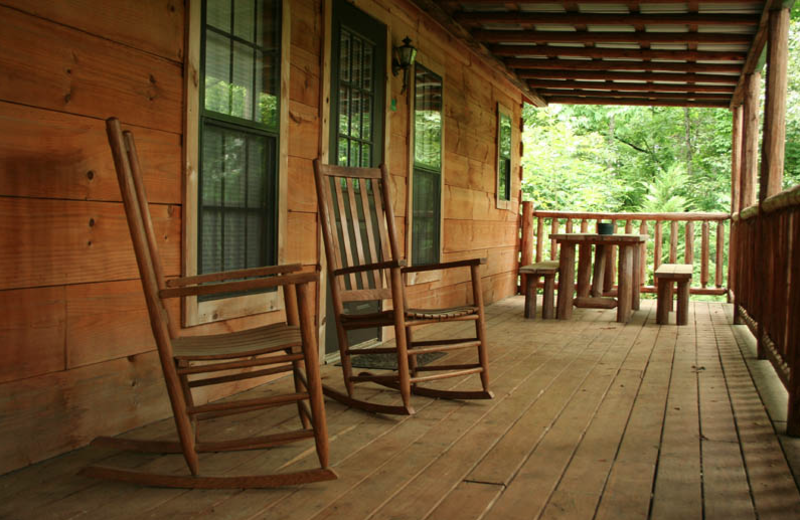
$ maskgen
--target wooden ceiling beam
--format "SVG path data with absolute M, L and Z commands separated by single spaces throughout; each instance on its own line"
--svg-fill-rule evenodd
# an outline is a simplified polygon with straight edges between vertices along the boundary
M 728 61 L 745 60 L 747 52 L 689 51 L 622 49 L 615 49 L 572 47 L 560 47 L 541 45 L 532 46 L 526 45 L 493 45 L 490 49 L 495 56 L 545 56 L 549 57 L 568 56 L 574 56 L 596 58 L 617 58 L 640 59 L 648 60 L 653 59 L 683 60 L 690 61 Z
M 543 89 L 537 91 L 541 95 L 547 99 L 548 97 L 571 96 L 584 96 L 601 98 L 623 98 L 646 99 L 692 99 L 702 101 L 721 101 L 730 102 L 731 94 L 708 94 L 686 93 L 658 93 L 636 92 L 602 92 L 578 90 L 569 90 Z
M 649 62 L 639 61 L 603 61 L 569 60 L 554 59 L 548 60 L 517 58 L 504 60 L 508 66 L 515 69 L 542 70 L 560 69 L 567 70 L 641 70 L 650 71 L 659 70 L 664 71 L 712 73 L 741 73 L 743 65 L 731 64 L 720 65 L 710 64 Z
M 454 14 L 454 20 L 466 26 L 472 26 L 489 23 L 527 24 L 590 25 L 634 25 L 643 24 L 666 25 L 745 25 L 749 26 L 758 25 L 759 21 L 759 15 L 720 14 L 638 14 L 559 13 L 507 12 L 459 12 Z
M 486 43 L 560 43 L 564 42 L 575 43 L 662 43 L 685 44 L 693 43 L 704 44 L 748 44 L 752 42 L 753 36 L 745 34 L 711 33 L 695 33 L 681 32 L 669 33 L 638 31 L 628 32 L 580 32 L 560 31 L 516 30 L 474 30 L 471 35 L 477 40 Z
M 785 4 L 790 10 L 795 0 L 767 0 L 764 5 L 759 24 L 758 30 L 754 37 L 746 58 L 744 68 L 731 103 L 731 108 L 741 105 L 744 99 L 746 78 L 748 75 L 761 70 L 765 62 L 765 49 L 768 37 L 768 29 L 769 11 L 782 8 Z
M 553 96 L 546 99 L 549 103 L 562 104 L 608 105 L 645 106 L 663 106 L 688 107 L 728 108 L 728 101 L 703 101 L 681 100 L 657 100 L 642 98 L 644 99 L 617 99 L 601 97 Z
M 650 84 L 615 82 L 561 81 L 533 80 L 528 82 L 532 88 L 553 89 L 565 88 L 574 89 L 589 89 L 615 91 L 621 90 L 634 91 L 657 92 L 704 92 L 733 93 L 735 88 L 731 86 L 711 85 L 685 85 L 663 84 Z
M 526 70 L 517 72 L 517 76 L 523 79 L 577 79 L 639 81 L 661 81 L 695 83 L 699 82 L 736 85 L 739 76 L 726 76 L 707 74 L 686 73 L 682 74 L 660 73 L 640 73 L 581 71 L 576 70 Z

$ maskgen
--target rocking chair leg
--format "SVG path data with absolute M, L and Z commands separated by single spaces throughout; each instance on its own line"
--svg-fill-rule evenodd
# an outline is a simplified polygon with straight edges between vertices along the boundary
M 405 320 L 405 303 L 403 297 L 403 280 L 399 268 L 393 268 L 391 271 L 391 280 L 393 299 L 393 308 L 395 328 L 398 371 L 400 390 L 403 406 L 408 409 L 412 409 L 411 400 L 411 389 L 409 369 L 409 364 Z
M 351 358 L 349 354 L 349 344 L 347 336 L 347 333 L 337 319 L 337 334 L 340 353 L 340 361 L 342 369 L 345 386 L 348 396 L 353 397 L 354 391 L 354 384 L 351 380 L 352 374 L 352 369 Z
M 409 362 L 410 373 L 412 378 L 417 376 L 417 361 L 416 356 L 408 356 Z M 412 329 L 411 327 L 406 327 L 406 340 L 408 345 L 413 345 Z M 413 383 L 412 386 L 416 386 Z
M 294 326 L 301 326 L 298 304 L 298 290 L 296 285 L 284 286 L 284 297 L 286 310 L 287 324 Z M 304 393 L 307 389 L 301 374 L 304 368 L 304 363 L 298 359 L 292 362 L 294 384 L 296 393 Z M 311 428 L 311 423 L 305 412 L 303 401 L 297 401 L 298 412 L 303 428 L 307 430 Z M 295 353 L 293 347 L 285 350 L 286 354 L 290 355 Z
M 327 468 L 329 463 L 329 448 L 327 428 L 325 417 L 324 401 L 318 360 L 317 337 L 313 321 L 307 319 L 300 322 L 303 349 L 306 358 L 307 389 L 311 406 L 312 418 L 316 449 L 322 469 Z M 312 305 L 313 295 L 309 284 L 305 284 L 297 289 L 298 305 L 304 316 L 313 316 L 313 310 Z M 304 427 L 308 419 L 304 420 Z M 301 418 L 305 416 L 301 412 Z
M 472 280 L 474 305 L 478 308 L 479 319 L 475 321 L 476 335 L 480 342 L 478 349 L 479 362 L 483 370 L 480 375 L 483 388 L 485 392 L 489 392 L 488 360 L 487 345 L 487 334 L 485 322 L 485 315 L 479 266 L 474 265 L 470 267 Z
M 187 406 L 194 406 L 194 402 L 188 380 L 188 376 L 180 373 L 179 378 L 185 401 Z M 199 426 L 195 416 L 190 416 L 190 422 L 194 435 L 195 442 L 199 442 Z M 187 362 L 178 362 L 178 366 L 183 367 L 189 366 Z
M 293 374 L 295 390 L 297 393 L 301 393 L 307 390 L 304 385 L 300 376 L 300 372 L 304 367 L 304 363 L 299 360 L 292 361 L 293 369 Z M 306 429 L 311 429 L 311 423 L 303 410 L 303 402 L 299 400 L 297 404 L 298 412 L 303 428 Z

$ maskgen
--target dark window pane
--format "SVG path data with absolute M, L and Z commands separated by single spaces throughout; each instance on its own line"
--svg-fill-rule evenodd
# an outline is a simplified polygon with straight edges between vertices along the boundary
M 280 16 L 280 8 L 281 0 L 256 1 L 256 43 L 267 50 L 280 49 L 280 29 L 281 25 Z
M 232 103 L 230 115 L 243 119 L 249 120 L 253 120 L 254 74 L 254 66 L 255 54 L 253 48 L 234 41 L 233 68 Z
M 266 54 L 256 50 L 256 73 L 255 77 L 256 83 L 255 90 L 257 94 L 257 108 L 255 120 L 260 123 L 277 132 L 279 123 L 279 104 L 278 100 L 279 92 L 279 54 Z
M 207 0 L 206 5 L 206 23 L 223 31 L 230 32 L 231 24 L 231 6 L 232 0 Z
M 415 169 L 413 173 L 413 192 L 412 203 L 413 207 L 412 232 L 412 264 L 417 265 L 436 263 L 439 259 L 439 255 L 441 191 L 440 192 L 441 174 L 419 169 Z
M 255 43 L 255 0 L 234 0 L 234 35 L 247 41 Z
M 441 78 L 418 64 L 415 69 L 415 117 L 414 121 L 415 131 L 414 161 L 416 166 L 439 171 L 441 170 L 442 111 L 442 91 L 443 87 Z
M 274 202 L 267 188 L 275 184 L 274 166 L 276 158 L 276 138 L 263 135 L 257 135 L 217 125 L 206 120 L 203 127 L 203 159 L 200 172 L 200 272 L 208 272 L 237 269 L 275 263 L 275 247 L 274 224 L 276 216 Z
M 498 197 L 502 200 L 510 200 L 511 168 L 511 148 L 512 136 L 511 117 L 503 113 L 499 113 L 498 160 Z
M 205 109 L 224 114 L 230 113 L 230 87 L 231 83 L 230 70 L 231 40 L 212 31 L 206 31 L 205 54 L 205 78 L 204 87 Z

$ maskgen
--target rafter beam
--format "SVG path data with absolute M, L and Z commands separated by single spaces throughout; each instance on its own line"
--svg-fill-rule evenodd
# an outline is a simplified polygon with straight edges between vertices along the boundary
M 631 91 L 662 92 L 708 92 L 733 93 L 735 88 L 731 86 L 703 85 L 649 84 L 617 82 L 562 81 L 533 80 L 528 82 L 531 87 L 538 89 L 561 88 L 618 91 L 622 90 Z
M 697 51 L 650 50 L 632 49 L 617 49 L 570 47 L 562 47 L 542 45 L 531 46 L 527 45 L 493 45 L 489 48 L 493 54 L 497 56 L 545 56 L 549 57 L 572 56 L 596 58 L 621 58 L 650 60 L 657 59 L 696 61 L 744 61 L 747 55 L 744 51 L 739 52 Z
M 611 105 L 644 106 L 662 106 L 695 107 L 724 108 L 728 107 L 728 101 L 703 101 L 681 100 L 663 100 L 641 99 L 615 99 L 603 97 L 554 96 L 547 98 L 550 103 L 561 104 Z
M 658 93 L 636 92 L 604 92 L 576 90 L 541 89 L 537 91 L 546 98 L 569 96 L 595 97 L 598 98 L 618 98 L 680 100 L 714 101 L 725 102 L 729 102 L 731 96 L 728 94 L 708 94 L 686 93 Z
M 478 41 L 489 43 L 551 43 L 555 42 L 584 43 L 636 43 L 640 44 L 657 43 L 673 43 L 684 44 L 688 43 L 709 44 L 750 44 L 753 38 L 751 35 L 743 34 L 711 33 L 689 33 L 685 32 L 665 33 L 641 31 L 625 32 L 579 32 L 557 31 L 521 30 L 474 30 L 471 35 Z
M 570 70 L 541 70 L 529 71 L 520 71 L 517 75 L 523 79 L 583 79 L 602 80 L 645 81 L 649 82 L 658 81 L 696 83 L 710 83 L 736 85 L 739 76 L 727 76 L 690 73 L 682 74 L 660 73 L 648 73 L 602 72 Z
M 748 52 L 744 67 L 731 103 L 731 108 L 741 105 L 744 99 L 746 76 L 755 72 L 759 72 L 765 63 L 765 48 L 768 37 L 768 30 L 769 12 L 772 10 L 777 10 L 783 7 L 791 8 L 795 2 L 792 0 L 767 0 L 764 5 L 757 32 L 753 38 L 752 44 Z
M 675 25 L 759 25 L 759 15 L 721 14 L 717 13 L 711 14 L 706 13 L 700 14 L 609 14 L 587 13 L 557 13 L 509 12 L 459 12 L 454 14 L 454 20 L 466 26 L 474 26 L 487 23 L 525 24 L 592 25 L 638 25 L 642 24 Z
M 555 69 L 572 70 L 637 70 L 652 71 L 656 70 L 665 71 L 712 73 L 741 73 L 743 66 L 734 64 L 722 65 L 687 63 L 673 63 L 630 61 L 599 61 L 577 60 L 562 60 L 558 59 L 548 60 L 515 58 L 504 60 L 508 66 L 515 69 L 540 70 L 551 70 Z

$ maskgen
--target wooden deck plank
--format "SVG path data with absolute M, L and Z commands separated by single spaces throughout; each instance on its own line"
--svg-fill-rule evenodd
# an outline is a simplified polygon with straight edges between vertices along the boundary
M 326 489 L 323 493 L 324 497 L 331 496 L 331 502 L 324 506 L 324 498 L 318 498 L 316 504 L 310 504 L 299 494 L 279 504 L 266 513 L 277 518 L 291 515 L 296 518 L 310 518 L 319 508 L 324 509 L 316 518 L 366 518 L 373 514 L 375 507 L 380 507 L 382 502 L 388 498 L 386 490 L 382 489 L 381 481 L 399 479 L 398 487 L 436 460 L 439 453 L 458 441 L 459 443 L 475 424 L 480 423 L 523 383 L 532 379 L 533 373 L 524 362 L 527 358 L 538 357 L 535 349 L 531 349 L 529 343 L 510 337 L 504 342 L 499 344 L 495 338 L 489 344 L 511 346 L 522 355 L 512 355 L 507 361 L 505 371 L 498 374 L 493 385 L 497 398 L 492 401 L 472 401 L 452 414 L 447 422 L 438 423 L 403 449 L 404 453 L 394 453 L 395 457 L 386 461 L 383 467 L 376 467 L 375 459 L 384 453 L 375 454 L 369 449 L 363 450 L 349 458 L 345 465 L 337 467 L 337 471 L 351 475 L 332 484 L 331 488 L 343 488 L 345 492 Z M 431 457 L 420 457 L 420 453 L 425 453 L 428 442 L 435 444 L 436 448 Z M 435 401 L 424 409 L 437 409 L 449 401 Z M 495 326 L 495 334 L 502 335 L 502 328 Z M 377 518 L 384 518 L 384 513 L 377 513 Z M 409 420 L 416 421 L 420 412 Z M 401 433 L 392 431 L 393 437 Z M 344 495 L 340 500 L 336 497 L 340 495 Z M 508 330 L 519 330 L 515 327 Z M 520 366 L 527 368 L 521 371 Z
M 677 327 L 677 338 L 668 398 L 662 435 L 662 441 L 654 490 L 651 518 L 655 520 L 669 519 L 684 520 L 690 518 L 702 518 L 702 485 L 701 481 L 699 420 L 696 363 L 695 330 L 689 327 Z
M 629 351 L 632 347 L 642 327 L 644 313 L 637 313 L 618 333 L 606 338 L 612 348 L 606 356 L 601 356 L 589 376 L 582 383 L 578 392 L 566 404 L 553 425 L 546 433 L 510 483 L 505 491 L 485 517 L 487 520 L 511 518 L 519 511 L 524 511 L 531 517 L 537 517 L 546 505 L 553 491 L 561 478 L 585 432 Z
M 695 303 L 697 339 L 698 381 L 700 413 L 704 511 L 706 520 L 729 520 L 737 519 L 748 520 L 756 518 L 753 501 L 750 492 L 730 400 L 709 311 L 709 304 Z
M 693 319 L 688 327 L 654 324 L 655 301 L 645 300 L 628 325 L 614 323 L 613 311 L 576 309 L 572 321 L 532 321 L 522 318 L 523 297 L 514 297 L 488 307 L 492 385 L 497 397 L 491 401 L 454 401 L 413 397 L 418 414 L 411 417 L 379 416 L 348 408 L 334 401 L 326 402 L 331 441 L 331 462 L 340 480 L 276 490 L 168 490 L 86 479 L 75 475 L 78 469 L 97 460 L 124 467 L 151 468 L 184 473 L 188 470 L 180 456 L 136 455 L 95 448 L 83 449 L 0 477 L 0 518 L 27 519 L 127 518 L 324 519 L 537 519 L 760 518 L 800 518 L 800 498 L 773 425 L 754 386 L 725 303 L 692 302 Z M 201 471 L 234 474 L 301 470 L 317 465 L 313 444 L 306 441 L 264 451 L 201 455 Z M 203 438 L 295 427 L 297 420 L 293 406 L 204 422 Z M 125 435 L 137 438 L 174 438 L 174 424 L 165 419 Z M 421 328 L 415 338 L 452 337 L 467 332 L 472 323 Z M 359 394 L 387 404 L 398 402 L 397 392 L 372 385 L 362 385 Z M 292 386 L 288 377 L 249 391 L 247 397 L 267 396 Z M 471 388 L 478 385 L 477 377 L 436 381 L 432 386 L 443 388 Z M 468 362 L 475 354 L 466 350 L 452 353 L 436 363 Z M 339 366 L 323 366 L 323 377 L 337 385 L 341 383 Z
M 713 306 L 711 310 L 711 320 L 725 374 L 738 432 L 755 508 L 759 519 L 793 519 L 800 518 L 800 494 L 782 451 L 772 423 L 769 418 L 754 385 L 752 378 L 745 364 L 728 320 L 721 306 Z
M 544 374 L 546 367 L 553 362 L 553 354 L 564 347 L 563 343 L 569 342 L 569 336 L 562 336 L 561 343 L 531 349 L 529 345 L 520 345 L 524 356 L 508 365 L 509 369 L 502 375 L 502 385 L 495 388 L 498 398 L 493 402 L 484 402 L 479 406 L 468 406 L 452 416 L 449 422 L 439 424 L 422 440 L 409 447 L 406 453 L 400 454 L 399 470 L 393 465 L 384 469 L 391 474 L 388 478 L 372 478 L 355 488 L 340 500 L 332 504 L 315 518 L 366 518 L 372 513 L 381 518 L 387 515 L 381 506 L 387 501 L 390 506 L 397 498 L 397 494 L 389 501 L 384 490 L 380 489 L 380 482 L 395 478 L 401 482 L 390 489 L 401 489 L 400 494 L 404 493 L 404 485 L 429 472 L 430 466 L 437 463 L 441 452 L 446 453 L 464 444 L 466 436 L 471 435 L 474 428 L 484 421 L 490 421 L 495 427 L 501 423 L 497 416 L 513 416 L 515 408 L 510 404 L 537 394 L 528 387 L 546 378 Z M 421 457 L 420 452 L 424 453 L 427 443 L 431 443 L 436 448 L 430 457 Z M 403 467 L 417 468 L 415 472 L 403 472 Z M 409 519 L 423 517 L 423 511 Z M 452 465 L 447 465 L 450 472 L 456 468 Z M 513 338 L 508 338 L 507 342 L 514 343 Z M 394 512 L 392 518 L 400 518 Z M 418 497 L 413 503 L 419 504 Z M 462 459 L 470 459 L 462 454 Z
M 596 520 L 615 520 L 621 518 L 633 520 L 649 518 L 650 499 L 658 458 L 664 416 L 671 374 L 677 331 L 677 327 L 666 327 L 650 326 L 642 335 L 656 333 L 654 345 L 623 438 L 595 516 Z M 654 302 L 650 301 L 647 306 L 654 312 Z

